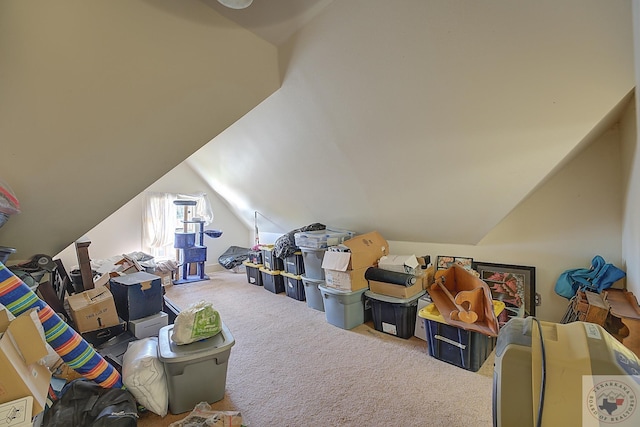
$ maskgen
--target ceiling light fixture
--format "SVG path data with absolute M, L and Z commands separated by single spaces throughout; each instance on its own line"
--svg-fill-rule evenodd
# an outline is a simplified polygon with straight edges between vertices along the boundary
M 243 9 L 248 7 L 252 4 L 253 0 L 218 0 L 218 2 L 227 7 L 233 9 Z

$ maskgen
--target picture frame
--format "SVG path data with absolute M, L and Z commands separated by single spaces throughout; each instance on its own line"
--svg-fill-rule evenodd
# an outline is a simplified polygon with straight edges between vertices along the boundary
M 472 269 L 473 265 L 473 258 L 466 257 L 444 256 L 437 256 L 436 263 L 436 270 L 441 270 L 450 268 L 454 264 L 458 264 L 468 270 Z
M 474 262 L 473 269 L 479 273 L 479 277 L 488 285 L 491 291 L 493 299 L 501 301 L 505 303 L 505 308 L 498 318 L 500 328 L 513 317 L 522 317 L 535 316 L 536 299 L 535 278 L 535 267 L 529 266 L 514 265 L 482 262 Z

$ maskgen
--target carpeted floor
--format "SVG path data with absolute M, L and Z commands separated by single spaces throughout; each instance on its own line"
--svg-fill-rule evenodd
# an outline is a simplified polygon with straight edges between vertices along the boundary
M 478 372 L 471 372 L 441 361 L 428 355 L 425 342 L 417 338 L 401 339 L 375 330 L 371 321 L 348 331 L 328 323 L 323 312 L 308 307 L 306 303 L 289 297 L 285 293 L 275 294 L 247 282 L 245 273 L 214 272 L 209 281 L 166 287 L 167 295 L 181 309 L 200 300 L 210 300 L 235 338 L 228 363 L 225 398 L 211 405 L 218 410 L 238 410 L 242 412 L 244 423 L 251 427 L 292 426 L 448 426 L 492 426 L 491 407 L 493 352 Z M 138 426 L 167 426 L 186 417 L 189 413 L 170 414 L 163 418 L 148 412 L 141 415 Z

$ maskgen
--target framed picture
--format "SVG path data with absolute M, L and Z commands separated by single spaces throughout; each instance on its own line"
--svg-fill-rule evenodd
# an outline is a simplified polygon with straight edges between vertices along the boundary
M 458 264 L 468 270 L 472 269 L 473 262 L 472 258 L 463 257 L 443 256 L 437 256 L 436 270 L 448 269 L 454 264 Z
M 520 317 L 535 316 L 535 267 L 491 263 L 479 262 L 475 262 L 473 266 L 475 270 L 479 273 L 479 277 L 488 285 L 491 290 L 493 299 L 501 301 L 505 303 L 505 309 L 498 317 L 498 321 L 500 326 L 504 325 L 511 317 Z

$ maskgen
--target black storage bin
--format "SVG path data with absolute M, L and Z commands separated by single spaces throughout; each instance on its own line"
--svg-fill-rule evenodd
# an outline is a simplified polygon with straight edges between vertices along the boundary
M 263 263 L 264 267 L 270 270 L 275 271 L 279 271 L 284 270 L 284 263 L 282 259 L 275 256 L 274 245 L 263 245 L 261 247 Z
M 297 300 L 301 301 L 305 301 L 306 297 L 304 284 L 300 275 L 296 275 L 285 272 L 281 272 L 282 277 L 283 276 L 286 295 Z
M 496 337 L 491 337 L 475 331 L 470 331 L 443 323 L 423 318 L 427 337 L 427 345 L 429 355 L 443 361 L 473 372 L 478 371 L 495 347 L 496 341 Z
M 285 292 L 285 289 L 283 277 L 279 271 L 275 271 L 271 270 L 262 267 L 259 269 L 262 277 L 262 281 L 264 289 L 276 294 L 280 293 Z
M 372 318 L 374 323 L 374 328 L 379 331 L 405 339 L 411 338 L 415 331 L 415 325 L 417 313 L 417 300 L 426 292 L 423 291 L 412 297 L 405 299 L 398 298 L 366 291 L 365 294 L 370 305 Z
M 262 275 L 260 271 L 262 264 L 255 264 L 248 261 L 244 261 L 243 264 L 245 267 L 246 274 L 248 283 L 253 284 L 259 286 L 263 286 Z
M 301 250 L 297 252 L 284 258 L 284 268 L 287 273 L 295 275 L 304 275 L 304 262 Z

